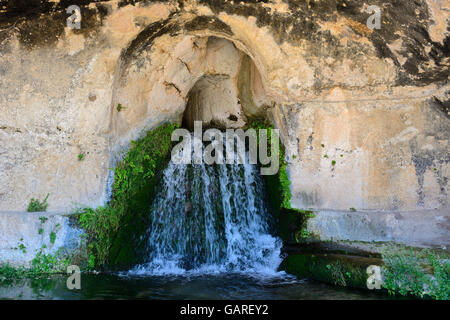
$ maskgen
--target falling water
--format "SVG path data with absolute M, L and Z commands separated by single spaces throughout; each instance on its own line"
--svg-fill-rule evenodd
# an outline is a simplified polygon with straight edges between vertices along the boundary
M 191 164 L 187 165 L 170 162 L 163 175 L 162 182 L 150 210 L 151 224 L 148 230 L 148 262 L 137 266 L 130 271 L 131 274 L 182 274 L 186 272 L 238 272 L 266 274 L 274 274 L 281 261 L 280 255 L 281 241 L 270 234 L 271 217 L 265 205 L 263 180 L 256 165 L 244 164 L 221 165 Z

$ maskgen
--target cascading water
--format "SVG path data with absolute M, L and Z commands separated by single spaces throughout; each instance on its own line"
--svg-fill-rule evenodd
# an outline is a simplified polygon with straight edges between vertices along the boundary
M 148 262 L 137 266 L 131 270 L 129 274 L 182 274 L 186 272 L 237 272 L 267 274 L 273 274 L 281 262 L 280 253 L 282 241 L 270 234 L 271 217 L 265 205 L 263 182 L 256 165 L 247 164 L 216 165 L 194 164 L 175 164 L 171 161 L 165 171 L 155 199 L 150 210 L 151 225 L 148 230 Z

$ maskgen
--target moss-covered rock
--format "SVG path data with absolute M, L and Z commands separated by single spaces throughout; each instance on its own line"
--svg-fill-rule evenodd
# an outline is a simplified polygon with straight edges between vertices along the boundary
M 304 210 L 289 208 L 281 208 L 280 213 L 279 220 L 279 224 L 280 236 L 286 244 L 294 244 L 303 242 L 314 237 L 307 229 L 307 223 L 308 219 L 314 217 L 314 213 L 308 210 Z
M 281 264 L 280 269 L 301 278 L 307 278 L 335 285 L 367 289 L 367 281 L 368 275 L 366 269 L 371 265 L 382 266 L 382 259 L 334 254 L 312 254 L 306 253 L 304 254 L 291 254 Z
M 144 137 L 137 141 L 133 141 L 130 149 L 123 160 L 117 165 L 115 170 L 112 199 L 107 206 L 94 209 L 83 209 L 79 216 L 79 223 L 88 233 L 89 267 L 116 269 L 125 268 L 142 261 L 145 250 L 145 237 L 142 237 L 149 224 L 149 208 L 154 196 L 155 186 L 159 180 L 164 169 L 170 159 L 171 143 L 171 134 L 177 126 L 173 124 L 166 124 L 149 131 Z
M 280 143 L 278 152 L 279 158 L 279 171 L 274 175 L 265 175 L 264 179 L 268 196 L 268 204 L 271 211 L 277 222 L 277 233 L 285 243 L 299 243 L 306 239 L 312 236 L 307 230 L 307 220 L 315 215 L 309 210 L 304 210 L 292 208 L 291 203 L 290 181 L 287 171 L 287 162 L 285 158 L 285 153 L 284 146 Z M 268 133 L 267 140 L 268 150 L 271 150 L 270 141 L 271 143 L 271 130 L 275 127 L 264 119 L 257 119 L 251 122 L 250 127 L 256 130 L 263 129 L 267 129 Z M 258 142 L 259 144 L 259 135 Z

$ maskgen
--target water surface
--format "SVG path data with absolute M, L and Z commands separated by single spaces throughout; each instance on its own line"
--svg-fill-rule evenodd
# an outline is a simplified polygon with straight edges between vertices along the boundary
M 67 275 L 56 275 L 39 279 L 29 279 L 4 282 L 0 283 L 0 299 L 66 299 L 70 300 L 87 299 L 138 299 L 143 300 L 168 299 L 251 299 L 266 299 L 270 300 L 281 299 L 320 299 L 324 300 L 349 299 L 353 300 L 368 299 L 392 299 L 385 294 L 368 291 L 336 287 L 307 280 L 299 280 L 293 277 L 281 274 L 277 276 L 266 277 L 262 276 L 253 277 L 249 275 L 237 274 L 222 274 L 170 276 L 126 276 L 115 274 L 109 274 L 87 275 L 83 274 L 81 280 L 81 290 L 68 290 L 66 284 Z

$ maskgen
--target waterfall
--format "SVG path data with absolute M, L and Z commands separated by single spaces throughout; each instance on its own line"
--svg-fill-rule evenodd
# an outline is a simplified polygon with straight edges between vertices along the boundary
M 257 166 L 249 164 L 206 165 L 207 164 L 175 164 L 171 161 L 165 170 L 149 213 L 151 224 L 147 232 L 148 241 L 147 254 L 147 262 L 130 269 L 129 274 L 182 274 L 188 272 L 238 272 L 268 274 L 275 273 L 280 263 L 281 240 L 270 234 L 271 218 L 264 200 L 264 185 Z

